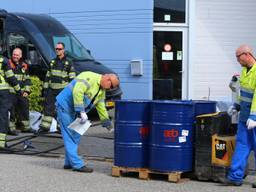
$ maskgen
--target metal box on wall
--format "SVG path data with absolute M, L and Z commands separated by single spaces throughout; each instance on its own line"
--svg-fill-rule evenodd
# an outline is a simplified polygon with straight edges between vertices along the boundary
M 136 76 L 142 76 L 143 74 L 143 61 L 141 60 L 132 60 L 130 61 L 131 71 L 131 75 Z

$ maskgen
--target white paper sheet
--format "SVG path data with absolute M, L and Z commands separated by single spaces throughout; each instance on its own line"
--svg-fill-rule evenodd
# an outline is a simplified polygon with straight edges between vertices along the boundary
M 182 130 L 182 136 L 188 136 L 189 134 L 189 130 Z
M 173 52 L 162 52 L 162 60 L 171 60 L 169 61 L 173 60 Z
M 186 142 L 186 137 L 182 136 L 183 137 L 179 137 L 179 143 L 183 143 Z
M 49 132 L 56 132 L 57 130 L 57 120 L 56 122 L 55 118 L 53 118 L 52 121 Z
M 82 135 L 88 130 L 91 125 L 91 122 L 88 120 L 83 124 L 80 123 L 81 119 L 80 118 L 76 118 L 75 121 L 72 122 L 68 127 L 68 128 L 72 129 L 78 133 L 78 134 Z

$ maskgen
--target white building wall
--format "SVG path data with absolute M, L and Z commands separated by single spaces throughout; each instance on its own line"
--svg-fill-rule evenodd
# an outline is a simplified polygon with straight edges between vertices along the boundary
M 240 73 L 241 68 L 236 60 L 235 53 L 236 48 L 241 44 L 250 44 L 256 52 L 256 22 L 255 24 L 256 13 L 255 9 L 256 5 L 256 0 L 214 0 L 210 1 L 202 0 L 196 0 L 195 13 L 195 18 L 194 37 L 188 37 L 193 39 L 193 45 L 188 46 L 194 53 L 189 60 L 190 72 L 190 78 L 189 87 L 190 85 L 189 97 L 193 99 L 207 99 L 210 95 L 210 99 L 215 100 L 231 100 L 231 93 L 228 87 L 229 82 L 233 74 L 238 72 Z

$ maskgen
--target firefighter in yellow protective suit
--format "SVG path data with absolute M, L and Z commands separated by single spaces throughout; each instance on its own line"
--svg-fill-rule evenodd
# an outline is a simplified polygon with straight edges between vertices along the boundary
M 99 115 L 103 127 L 105 127 L 110 131 L 113 127 L 108 115 L 105 105 L 105 90 L 118 86 L 119 82 L 117 76 L 113 74 L 109 74 L 101 75 L 96 73 L 90 72 L 82 72 L 58 95 L 56 99 L 57 117 L 60 124 L 61 132 L 64 142 L 65 150 L 65 154 L 64 169 L 73 169 L 74 171 L 85 172 L 90 172 L 94 171 L 90 168 L 86 167 L 82 159 L 78 155 L 77 151 L 80 140 L 80 135 L 73 130 L 68 128 L 68 125 L 74 121 L 77 116 L 81 118 L 80 124 L 86 123 L 87 117 L 86 113 L 95 107 Z
M 247 163 L 248 158 L 252 149 L 256 158 L 256 105 L 256 60 L 253 55 L 252 50 L 248 45 L 241 45 L 236 51 L 236 56 L 238 61 L 242 67 L 242 72 L 240 78 L 240 94 L 239 98 L 240 102 L 238 105 L 231 106 L 232 110 L 237 110 L 240 106 L 240 112 L 236 142 L 235 150 L 232 159 L 231 165 L 226 180 L 224 180 L 224 183 L 230 185 L 238 186 L 242 185 L 243 181 L 244 173 Z
M 8 64 L 8 60 L 1 56 L 0 57 L 0 148 L 4 148 L 6 145 L 6 135 L 8 131 L 9 122 L 8 111 L 10 107 L 10 100 L 9 102 L 10 97 L 10 93 L 9 91 L 11 85 L 15 90 L 17 94 L 21 95 L 21 92 L 19 84 L 17 80 L 14 75 L 14 74 L 12 70 Z
M 56 117 L 55 109 L 55 105 L 56 97 L 70 81 L 74 79 L 76 75 L 75 72 L 72 61 L 65 56 L 65 47 L 64 43 L 60 42 L 58 43 L 57 43 L 55 48 L 57 57 L 51 61 L 49 70 L 47 72 L 45 81 L 43 87 L 43 94 L 45 98 L 44 106 L 43 117 L 41 122 L 39 131 L 45 132 L 49 131 L 52 121 L 53 118 Z

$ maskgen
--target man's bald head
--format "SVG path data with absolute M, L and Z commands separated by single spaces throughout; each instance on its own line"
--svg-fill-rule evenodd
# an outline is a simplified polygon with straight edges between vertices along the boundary
M 102 76 L 101 81 L 100 83 L 102 88 L 105 89 L 109 89 L 117 87 L 119 84 L 120 83 L 118 78 L 117 75 L 113 74 L 105 74 L 103 75 Z
M 256 61 L 253 55 L 253 51 L 251 47 L 248 45 L 244 44 L 237 48 L 236 52 L 236 56 L 237 60 L 241 65 L 241 66 L 245 67 L 250 68 L 254 65 Z
M 15 48 L 12 53 L 12 58 L 13 62 L 18 63 L 22 57 L 22 50 L 19 48 Z
M 236 53 L 237 56 L 243 53 L 249 53 L 253 55 L 253 51 L 251 47 L 247 45 L 241 45 L 241 46 L 237 48 Z
M 113 88 L 114 87 L 117 87 L 119 85 L 119 81 L 118 77 L 114 74 L 109 74 L 109 77 L 112 83 Z

